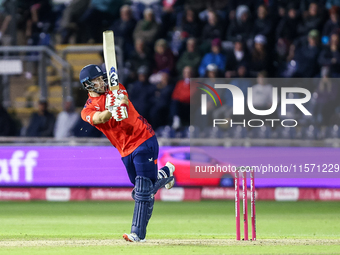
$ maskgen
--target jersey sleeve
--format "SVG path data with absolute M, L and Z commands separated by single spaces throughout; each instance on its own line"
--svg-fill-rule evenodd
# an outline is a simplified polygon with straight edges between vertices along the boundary
M 89 123 L 93 126 L 96 125 L 93 122 L 93 117 L 96 112 L 97 112 L 92 105 L 88 104 L 86 104 L 81 112 L 81 118 L 85 121 Z
M 128 96 L 128 94 L 126 89 L 120 82 L 119 84 L 119 92 L 117 93 L 122 94 L 123 94 L 127 96 Z

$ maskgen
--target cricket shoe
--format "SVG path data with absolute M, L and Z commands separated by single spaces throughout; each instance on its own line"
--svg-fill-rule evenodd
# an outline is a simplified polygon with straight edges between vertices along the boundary
M 166 166 L 169 168 L 170 176 L 168 177 L 172 177 L 175 170 L 175 166 L 170 162 L 168 162 L 164 165 Z M 170 189 L 174 186 L 175 182 L 175 178 L 172 178 L 174 179 L 167 184 L 165 186 L 166 189 Z
M 145 239 L 141 239 L 137 236 L 138 235 L 134 233 L 128 234 L 125 233 L 123 236 L 123 237 L 126 241 L 133 242 L 144 242 L 146 241 Z

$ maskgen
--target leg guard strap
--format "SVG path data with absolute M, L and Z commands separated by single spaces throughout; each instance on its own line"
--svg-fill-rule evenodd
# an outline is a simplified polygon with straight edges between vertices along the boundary
M 159 189 L 163 188 L 165 185 L 172 181 L 174 177 L 172 175 L 171 177 L 158 179 L 155 184 L 151 192 L 152 195 L 155 195 Z M 133 188 L 131 195 L 134 200 L 135 200 L 136 194 L 135 188 L 134 190 Z

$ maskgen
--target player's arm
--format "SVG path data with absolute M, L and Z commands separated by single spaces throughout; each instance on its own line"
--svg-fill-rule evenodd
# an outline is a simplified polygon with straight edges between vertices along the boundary
M 110 120 L 111 116 L 112 118 L 112 113 L 110 111 L 106 110 L 101 112 L 96 112 L 93 116 L 93 124 L 100 124 L 105 123 Z
M 123 99 L 121 99 L 120 105 L 124 105 L 124 104 L 128 106 L 129 104 L 128 96 L 126 95 L 125 94 Z
M 110 112 L 107 110 L 101 111 L 97 111 L 92 105 L 88 104 L 87 103 L 81 113 L 81 118 L 85 121 L 91 124 L 91 125 L 95 125 L 105 123 L 110 120 L 110 119 L 112 116 L 111 112 Z

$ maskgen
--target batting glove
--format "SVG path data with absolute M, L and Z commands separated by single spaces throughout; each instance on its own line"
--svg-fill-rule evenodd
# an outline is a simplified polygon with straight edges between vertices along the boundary
M 126 104 L 122 104 L 121 106 L 114 106 L 113 110 L 112 111 L 108 110 L 112 113 L 112 117 L 117 121 L 122 121 L 124 119 L 128 118 L 128 109 Z
M 105 108 L 110 111 L 111 111 L 115 108 L 113 107 L 117 107 L 121 105 L 121 101 L 124 97 L 124 95 L 122 94 L 118 95 L 117 93 L 113 93 L 110 91 L 106 96 L 106 101 Z M 115 90 L 114 92 L 116 92 Z

